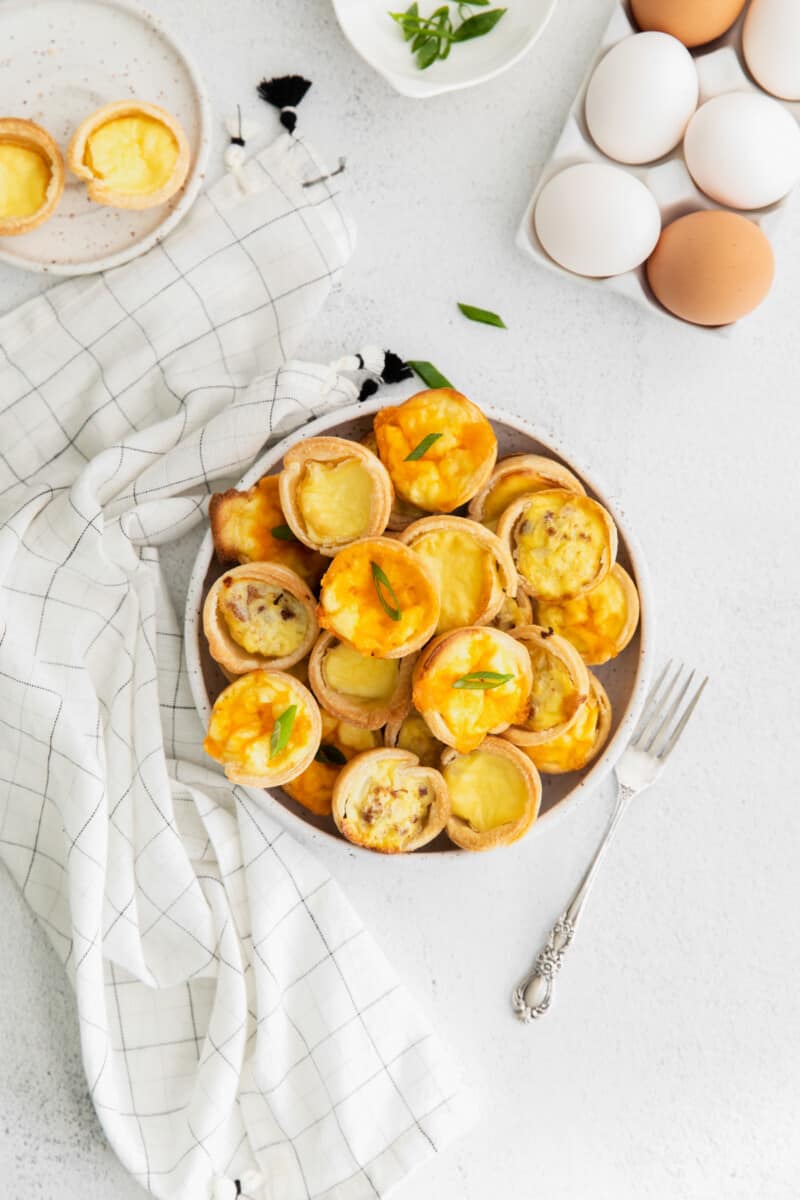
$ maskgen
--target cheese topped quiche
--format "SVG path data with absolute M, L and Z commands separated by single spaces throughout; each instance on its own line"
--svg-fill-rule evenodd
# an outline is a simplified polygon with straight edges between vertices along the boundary
M 341 720 L 322 709 L 321 714 L 322 728 L 320 745 L 313 760 L 303 772 L 284 785 L 284 790 L 291 798 L 316 815 L 326 816 L 331 814 L 333 790 L 337 778 L 345 764 L 359 754 L 377 747 L 382 742 L 377 732 L 358 727 Z
M 532 683 L 528 713 L 523 720 L 515 723 L 505 734 L 508 739 L 520 745 L 534 745 L 551 739 L 569 728 L 586 702 L 589 692 L 589 677 L 587 668 L 573 646 L 563 638 L 537 626 L 530 625 L 517 628 L 512 635 L 527 653 L 532 671 Z
M 638 625 L 640 609 L 638 593 L 630 575 L 617 562 L 600 583 L 581 597 L 561 603 L 536 601 L 538 624 L 551 627 L 574 645 L 587 665 L 601 665 L 622 652 L 633 636 Z
M 603 747 L 610 732 L 612 713 L 608 697 L 598 678 L 590 673 L 590 688 L 587 702 L 565 732 L 539 744 L 520 747 L 540 772 L 548 774 L 560 774 L 580 770 L 595 758 Z
M 385 659 L 363 654 L 346 642 L 340 641 L 331 633 L 324 631 L 316 641 L 309 663 L 309 676 L 312 689 L 320 702 L 332 714 L 355 725 L 370 729 L 378 729 L 407 709 L 410 702 L 411 678 L 414 657 Z
M 413 851 L 433 840 L 446 826 L 450 808 L 447 789 L 438 770 L 421 766 L 415 755 L 403 750 L 383 747 L 357 756 L 339 774 L 333 790 L 333 816 L 339 831 L 350 841 L 369 849 L 389 854 Z
M 477 406 L 453 389 L 445 388 L 421 392 L 395 407 L 385 407 L 374 416 L 374 430 L 380 458 L 388 470 L 397 495 L 405 501 L 429 512 L 449 513 L 468 501 L 486 482 L 496 461 L 497 443 L 491 424 Z
M 49 133 L 32 121 L 14 118 L 1 118 L 0 123 L 0 236 L 16 236 L 35 229 L 52 216 L 63 194 L 65 175 L 64 161 L 56 143 Z
M 526 833 L 538 814 L 541 798 L 541 783 L 538 773 L 528 757 L 516 747 L 501 738 L 487 737 L 478 748 L 467 754 L 461 754 L 449 747 L 442 754 L 442 771 L 450 796 L 451 814 L 447 824 L 448 835 L 455 844 L 466 850 L 484 850 L 515 842 Z
M 498 462 L 486 484 L 469 504 L 469 516 L 495 531 L 501 516 L 511 503 L 530 493 L 557 488 L 583 495 L 585 490 L 581 482 L 571 471 L 556 460 L 533 454 L 522 454 L 509 457 Z
M 308 654 L 318 634 L 315 598 L 300 577 L 288 568 L 274 563 L 248 563 L 226 571 L 208 591 L 203 610 L 204 630 L 212 657 L 226 670 L 238 675 L 266 666 L 285 669 L 300 661 Z

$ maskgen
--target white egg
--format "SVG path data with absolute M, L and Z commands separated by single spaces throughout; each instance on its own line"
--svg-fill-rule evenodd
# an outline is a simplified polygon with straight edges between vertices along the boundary
M 620 162 L 632 164 L 650 162 L 669 153 L 682 139 L 688 122 L 697 107 L 699 84 L 694 60 L 684 45 L 671 35 L 655 31 L 640 33 L 626 38 L 615 45 L 599 63 L 590 80 L 585 101 L 585 115 L 590 134 L 597 145 L 606 155 Z
M 747 210 L 765 207 L 778 201 L 788 194 L 800 178 L 800 130 L 794 118 L 776 101 L 754 92 L 732 92 L 715 97 L 699 108 L 689 124 L 684 141 L 684 150 L 687 167 L 698 187 L 714 200 L 729 207 Z
M 624 169 L 601 163 L 581 163 L 565 169 L 548 181 L 539 195 L 534 214 L 535 230 L 544 249 L 561 266 L 577 274 L 593 277 L 604 277 L 621 274 L 638 266 L 649 257 L 659 238 L 661 226 L 660 212 L 654 196 L 642 182 Z
M 752 0 L 743 28 L 743 51 L 748 66 L 755 79 L 768 92 L 787 100 L 800 100 L 800 4 L 795 0 Z

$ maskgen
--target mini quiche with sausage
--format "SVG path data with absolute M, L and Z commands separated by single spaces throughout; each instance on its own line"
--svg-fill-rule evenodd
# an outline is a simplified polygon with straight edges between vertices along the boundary
M 561 603 L 536 601 L 537 620 L 540 625 L 551 627 L 575 646 L 586 664 L 591 666 L 602 665 L 621 653 L 633 637 L 639 621 L 640 609 L 638 593 L 632 579 L 622 566 L 616 563 L 602 581 L 581 597 Z
M 589 693 L 589 673 L 578 653 L 570 643 L 547 630 L 529 624 L 514 630 L 512 636 L 527 653 L 532 673 L 532 684 L 528 711 L 523 721 L 515 723 L 504 735 L 511 741 L 522 746 L 531 746 L 546 742 L 568 730 L 586 703 Z
M 415 755 L 403 750 L 383 747 L 358 755 L 339 774 L 333 790 L 333 817 L 340 832 L 350 841 L 366 848 L 388 854 L 413 851 L 433 840 L 445 828 L 450 812 L 448 793 L 442 776 L 437 770 L 421 766 Z
M 565 732 L 539 744 L 520 746 L 539 771 L 545 774 L 560 774 L 580 770 L 586 766 L 599 754 L 606 742 L 611 728 L 612 711 L 608 697 L 598 678 L 590 673 L 590 687 L 587 702 Z
M 203 610 L 203 624 L 211 655 L 226 671 L 238 675 L 264 667 L 283 669 L 293 666 L 308 654 L 318 634 L 315 598 L 300 577 L 288 568 L 274 563 L 247 563 L 228 570 L 213 584 L 207 595 Z

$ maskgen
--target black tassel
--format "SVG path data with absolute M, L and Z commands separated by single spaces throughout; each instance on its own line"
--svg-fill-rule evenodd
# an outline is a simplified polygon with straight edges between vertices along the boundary
M 369 378 L 362 384 L 358 398 L 359 403 L 367 400 L 379 390 L 379 385 L 376 380 Z
M 294 132 L 297 119 L 296 107 L 302 101 L 312 83 L 300 75 L 290 75 L 269 80 L 263 79 L 257 86 L 258 95 L 267 103 L 279 109 L 281 123 L 290 133 Z
M 381 376 L 382 380 L 388 384 L 396 383 L 412 377 L 413 372 L 402 358 L 388 349 L 385 353 L 385 364 Z

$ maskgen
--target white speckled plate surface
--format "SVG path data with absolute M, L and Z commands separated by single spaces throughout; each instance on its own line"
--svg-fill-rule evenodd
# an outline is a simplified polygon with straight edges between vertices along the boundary
M 64 150 L 78 122 L 106 103 L 131 98 L 157 103 L 175 115 L 185 128 L 192 150 L 192 163 L 185 187 L 167 204 L 137 213 L 90 203 L 83 184 L 69 174 L 62 199 L 52 218 L 30 234 L 0 239 L 0 260 L 24 269 L 60 275 L 88 274 L 119 265 L 148 250 L 180 221 L 191 206 L 202 184 L 210 141 L 210 116 L 206 92 L 191 61 L 151 15 L 119 0 L 4 0 L 0 5 L 0 115 L 31 119 L 46 128 Z

